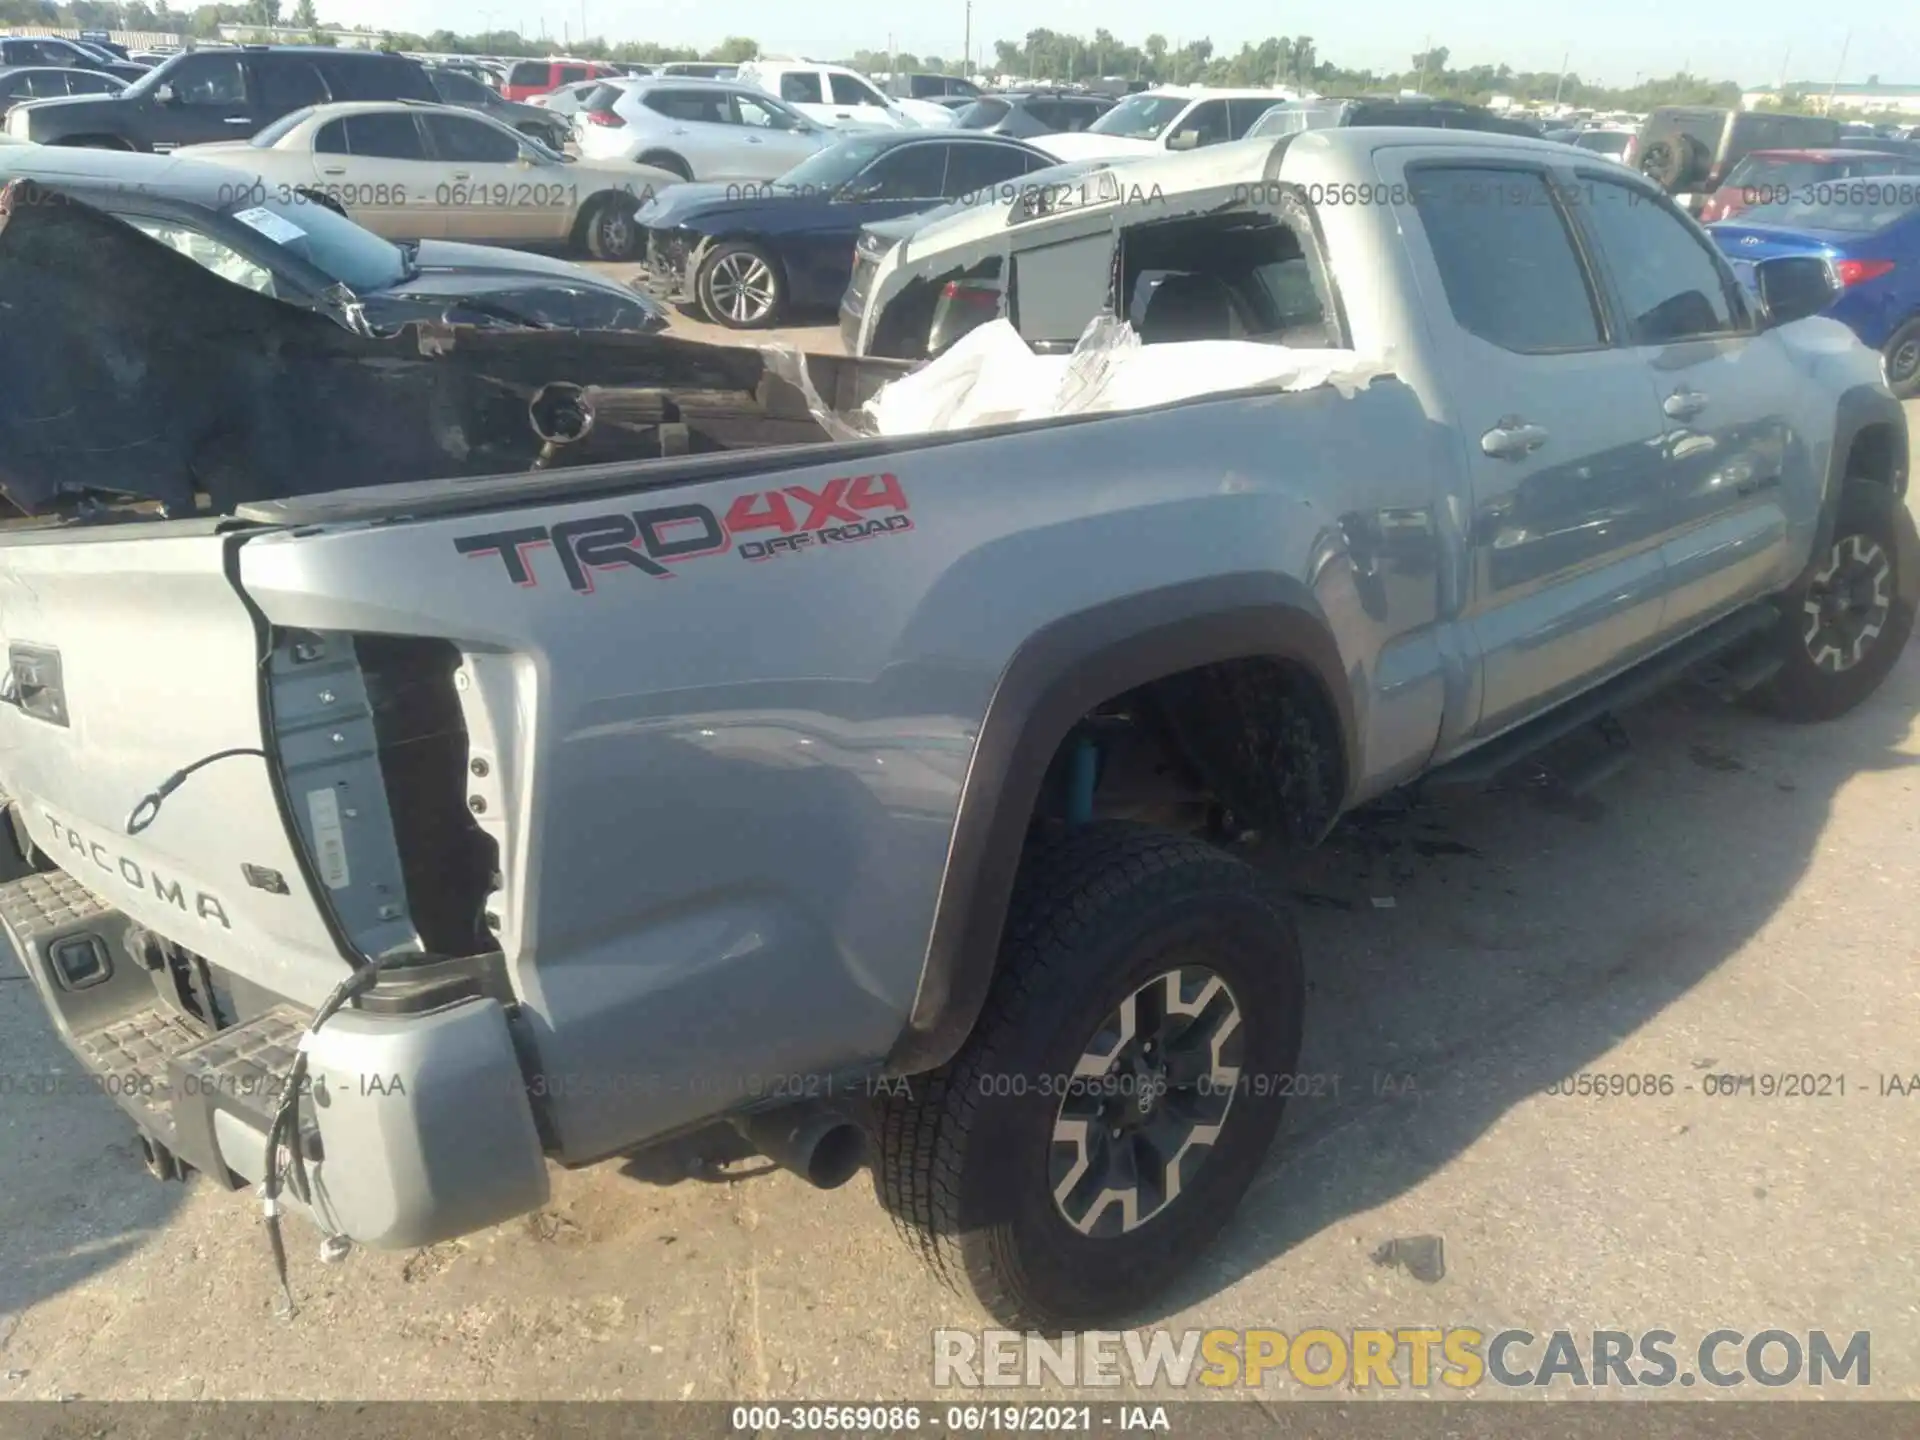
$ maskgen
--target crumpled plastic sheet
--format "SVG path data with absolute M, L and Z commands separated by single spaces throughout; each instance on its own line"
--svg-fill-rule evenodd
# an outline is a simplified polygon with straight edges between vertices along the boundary
M 1394 374 L 1392 352 L 1369 356 L 1347 350 L 1291 348 L 1248 341 L 1196 341 L 1144 345 L 1130 323 L 1106 315 L 1094 318 L 1068 355 L 1036 355 L 1010 322 L 1001 318 L 971 331 L 934 361 L 884 386 L 859 411 L 841 412 L 828 407 L 812 383 L 803 351 L 787 343 L 760 346 L 767 369 L 799 390 L 814 418 L 834 441 L 946 431 L 1043 418 L 1134 410 L 1217 393 L 1256 388 L 1293 392 L 1330 385 L 1349 398 L 1376 378 Z
M 1198 341 L 1143 345 L 1130 323 L 1100 316 L 1089 325 L 1071 354 L 1036 355 L 1009 321 L 1001 318 L 972 331 L 928 365 L 883 387 L 851 422 L 861 434 L 895 435 L 943 431 L 1042 418 L 1133 410 L 1218 393 L 1255 388 L 1295 392 L 1330 385 L 1347 397 L 1393 371 L 1392 354 L 1366 355 L 1347 350 L 1299 349 L 1247 341 Z

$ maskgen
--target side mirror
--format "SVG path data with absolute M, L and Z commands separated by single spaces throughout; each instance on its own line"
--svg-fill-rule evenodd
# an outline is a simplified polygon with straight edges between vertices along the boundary
M 1772 328 L 1820 313 L 1828 308 L 1842 291 L 1827 259 L 1816 256 L 1786 256 L 1759 261 L 1754 266 L 1754 286 L 1762 308 L 1765 328 Z
M 1167 149 L 1174 151 L 1188 151 L 1199 147 L 1200 140 L 1200 132 L 1194 128 L 1178 132 L 1168 140 Z
M 171 84 L 163 82 L 155 87 L 152 93 L 152 97 L 156 103 L 163 105 L 171 105 L 177 102 L 177 95 Z

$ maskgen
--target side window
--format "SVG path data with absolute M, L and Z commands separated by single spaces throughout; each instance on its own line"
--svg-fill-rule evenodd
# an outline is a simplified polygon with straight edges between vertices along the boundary
M 121 88 L 120 83 L 114 77 L 76 69 L 70 72 L 68 78 L 72 93 L 83 94 L 109 93 L 114 92 Z
M 1229 134 L 1233 140 L 1244 139 L 1252 126 L 1267 109 L 1271 108 L 1272 101 L 1258 98 L 1231 99 L 1227 102 Z
M 948 147 L 937 143 L 907 143 L 889 150 L 867 166 L 852 183 L 851 189 L 863 199 L 913 199 L 942 197 Z
M 1052 133 L 1070 128 L 1067 122 L 1067 113 L 1070 107 L 1065 102 L 1041 101 L 1030 101 L 1026 108 L 1027 112 L 1035 121 L 1044 126 Z
M 169 80 L 178 102 L 187 105 L 228 106 L 243 105 L 246 100 L 246 85 L 244 64 L 240 56 L 193 56 L 178 66 L 170 73 Z
M 588 67 L 580 65 L 560 65 L 558 69 L 558 83 L 570 83 L 586 79 L 590 72 Z
M 1655 345 L 1742 329 L 1744 315 L 1737 316 L 1725 277 L 1709 248 L 1678 219 L 1640 191 L 1596 177 L 1586 177 L 1594 202 L 1583 210 L 1597 236 L 1607 268 L 1625 304 L 1632 344 Z
M 521 61 L 514 64 L 509 70 L 507 84 L 517 87 L 533 86 L 545 84 L 551 69 L 547 62 Z
M 793 125 L 788 113 L 776 109 L 744 94 L 735 94 L 730 97 L 732 111 L 727 118 L 729 122 L 757 128 L 783 131 L 792 129 Z
M 822 91 L 819 74 L 815 72 L 789 71 L 781 75 L 779 96 L 790 103 L 822 103 Z
M 1025 152 L 1010 146 L 980 143 L 968 144 L 949 144 L 943 194 L 949 198 L 959 198 L 988 190 L 1028 171 L 1031 157 Z M 928 146 L 911 148 L 939 148 Z
M 455 163 L 484 164 L 511 164 L 520 157 L 520 145 L 513 136 L 482 121 L 446 114 L 429 113 L 421 116 L 438 158 Z
M 1022 251 L 1013 256 L 1010 279 L 1009 314 L 1022 337 L 1035 346 L 1071 348 L 1096 316 L 1107 313 L 1113 254 L 1113 236 L 1105 232 Z
M 41 40 L 32 42 L 27 46 L 28 63 L 58 66 L 71 66 L 81 63 L 81 57 L 78 52 L 56 41 Z
M 844 105 L 863 105 L 884 106 L 885 102 L 877 91 L 854 76 L 833 72 L 828 75 L 833 103 Z
M 1422 167 L 1413 175 L 1413 198 L 1456 322 L 1483 340 L 1518 353 L 1541 353 L 1592 347 L 1601 343 L 1601 328 L 1588 282 L 1565 219 L 1540 172 L 1494 168 Z
M 489 97 L 489 92 L 481 83 L 468 76 L 452 71 L 440 71 L 431 76 L 438 94 L 447 102 L 465 105 L 484 105 Z
M 316 154 L 347 154 L 351 153 L 348 145 L 344 120 L 336 120 L 324 124 L 315 135 L 313 149 Z
M 730 123 L 725 97 L 704 92 L 665 91 L 649 91 L 643 98 L 644 105 L 674 120 L 709 123 Z
M 404 113 L 374 112 L 346 117 L 343 123 L 348 153 L 361 157 L 406 160 L 425 160 L 427 156 L 413 115 Z
M 1169 138 L 1190 131 L 1198 132 L 1198 146 L 1204 146 L 1223 142 L 1230 138 L 1227 104 L 1225 100 L 1212 100 L 1195 106 L 1169 129 Z
M 33 75 L 17 73 L 9 76 L 0 76 L 0 101 L 10 101 L 21 98 L 31 97 L 34 93 L 32 87 Z
M 157 240 L 223 278 L 267 296 L 275 296 L 274 280 L 270 271 L 246 258 L 222 242 L 181 224 L 142 216 L 125 216 L 126 223 Z
M 256 62 L 256 74 L 259 84 L 261 109 L 270 113 L 284 113 L 311 105 L 328 103 L 330 95 L 320 73 L 312 64 L 283 56 L 272 57 L 270 63 Z

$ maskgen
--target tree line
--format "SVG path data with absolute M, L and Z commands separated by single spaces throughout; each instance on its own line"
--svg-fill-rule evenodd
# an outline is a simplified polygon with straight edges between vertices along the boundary
M 1391 72 L 1348 68 L 1321 57 L 1312 36 L 1272 36 L 1227 53 L 1205 38 L 1169 42 L 1165 34 L 1150 34 L 1138 45 L 1123 42 L 1102 27 L 1089 38 L 1038 27 L 1019 40 L 998 39 L 976 64 L 961 56 L 858 50 L 843 61 L 863 73 L 919 71 L 964 74 L 979 68 L 1033 80 L 1068 82 L 1115 77 L 1155 84 L 1286 85 L 1330 94 L 1405 90 L 1479 103 L 1497 94 L 1523 101 L 1560 100 L 1585 107 L 1647 110 L 1662 104 L 1736 105 L 1740 86 L 1682 71 L 1623 87 L 1587 82 L 1575 72 L 1518 71 L 1504 64 L 1452 68 L 1448 47 L 1439 46 L 1411 55 L 1406 69 Z M 312 0 L 300 0 L 285 10 L 280 0 L 249 0 L 244 4 L 204 4 L 178 11 L 161 0 L 0 0 L 0 24 L 166 31 L 212 39 L 222 25 L 284 26 L 318 34 L 324 28 Z M 680 59 L 741 63 L 763 53 L 756 40 L 733 36 L 704 51 L 696 47 L 569 37 L 567 50 L 582 57 L 656 64 Z M 475 34 L 442 29 L 425 34 L 381 31 L 386 48 L 434 52 L 538 56 L 552 52 L 557 42 L 504 29 Z

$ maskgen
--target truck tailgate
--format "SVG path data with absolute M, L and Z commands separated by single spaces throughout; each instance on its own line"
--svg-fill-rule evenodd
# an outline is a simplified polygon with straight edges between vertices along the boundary
M 303 875 L 268 767 L 257 752 L 224 758 L 190 774 L 139 834 L 128 834 L 129 818 L 142 799 L 182 768 L 222 750 L 262 748 L 262 656 L 253 615 L 228 577 L 229 551 L 240 539 L 216 534 L 211 523 L 191 522 L 14 534 L 0 542 L 0 637 L 8 651 L 9 704 L 0 705 L 0 783 L 14 797 L 29 834 L 68 874 L 147 928 L 285 997 L 314 1004 L 335 984 L 347 965 Z

